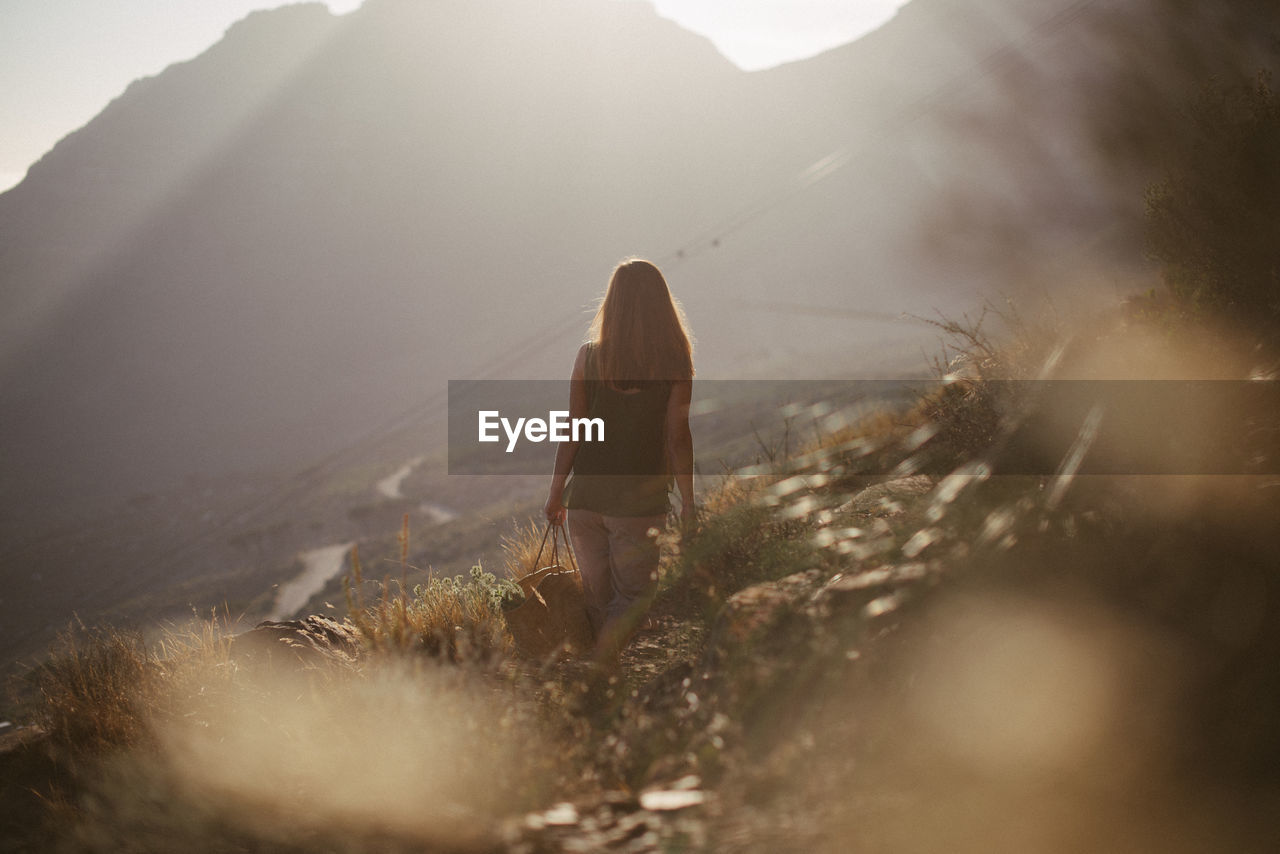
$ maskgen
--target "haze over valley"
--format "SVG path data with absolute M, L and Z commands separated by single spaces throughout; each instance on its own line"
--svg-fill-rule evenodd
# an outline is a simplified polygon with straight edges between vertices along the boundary
M 27 651 L 72 614 L 216 605 L 233 588 L 242 604 L 265 609 L 264 565 L 282 579 L 298 551 L 354 540 L 370 525 L 393 533 L 403 506 L 379 507 L 373 486 L 413 458 L 425 457 L 408 481 L 451 513 L 529 499 L 537 485 L 460 484 L 443 473 L 444 388 L 451 378 L 555 379 L 565 375 L 612 264 L 631 254 L 656 260 L 685 306 L 698 341 L 699 378 L 920 377 L 937 331 L 904 315 L 971 312 L 995 292 L 1048 296 L 1067 307 L 1113 302 L 1154 282 L 1132 238 L 1149 172 L 1133 167 L 1123 126 L 1100 148 L 1097 133 L 1118 103 L 1092 98 L 1140 39 L 1167 36 L 1142 24 L 1162 0 L 1069 3 L 1064 0 L 912 0 L 882 29 L 811 59 L 747 73 L 642 1 L 371 0 L 347 16 L 310 3 L 251 14 L 202 55 L 135 82 L 89 123 L 54 146 L 0 202 L 0 505 L 6 578 L 2 650 Z M 1172 102 L 1186 90 L 1156 61 L 1149 72 Z

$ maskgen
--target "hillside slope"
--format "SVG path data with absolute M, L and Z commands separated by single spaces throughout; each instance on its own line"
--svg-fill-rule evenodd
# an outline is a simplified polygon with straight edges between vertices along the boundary
M 372 0 L 356 13 L 336 19 L 315 4 L 250 15 L 204 55 L 134 84 L 87 126 L 61 142 L 0 200 L 0 408 L 6 424 L 2 501 L 8 514 L 35 521 L 68 505 L 172 485 L 183 477 L 295 465 L 358 436 L 366 413 L 395 411 L 458 378 L 498 367 L 509 375 L 558 376 L 567 346 L 553 346 L 619 257 L 637 252 L 664 262 L 700 336 L 702 375 L 736 375 L 789 354 L 800 365 L 836 351 L 848 335 L 919 341 L 918 330 L 752 308 L 773 301 L 885 314 L 963 307 L 998 274 L 967 241 L 983 229 L 982 209 L 963 206 L 969 192 L 994 185 L 1018 190 L 1007 202 L 1022 214 L 1050 198 L 1087 233 L 1099 218 L 1057 192 L 1069 182 L 1085 200 L 1093 191 L 1072 154 L 1058 174 L 1006 168 L 1045 153 L 1044 138 L 1065 140 L 1074 115 L 1042 110 L 1022 124 L 1002 78 L 983 65 L 996 50 L 1055 57 L 1033 87 L 1043 87 L 1072 45 L 1097 37 L 1077 21 L 1043 30 L 1060 3 L 914 1 L 882 31 L 811 60 L 752 75 L 737 71 L 705 41 L 660 18 L 644 3 Z M 1001 130 L 1000 140 L 976 137 L 955 121 L 970 106 Z M 516 367 L 501 364 L 503 352 L 532 335 L 539 346 Z

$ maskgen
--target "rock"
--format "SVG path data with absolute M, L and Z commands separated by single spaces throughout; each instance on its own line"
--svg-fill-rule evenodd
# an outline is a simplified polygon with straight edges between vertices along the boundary
M 641 794 L 640 799 L 641 807 L 647 811 L 654 812 L 675 811 L 703 804 L 706 799 L 706 793 L 701 790 L 660 790 L 648 791 Z
M 767 632 L 770 627 L 794 611 L 794 606 L 808 596 L 821 578 L 822 570 L 812 569 L 775 581 L 757 584 L 739 591 L 728 599 L 712 633 L 711 646 L 720 649 L 745 643 Z
M 682 780 L 670 786 L 645 790 L 638 800 L 628 793 L 610 792 L 587 803 L 562 803 L 544 811 L 531 813 L 518 820 L 508 822 L 504 834 L 509 852 L 590 852 L 612 851 L 625 852 L 655 852 L 667 850 L 688 850 L 691 841 L 699 851 L 705 842 L 705 813 L 690 808 L 709 803 L 713 797 L 701 789 L 685 787 Z M 556 814 L 576 817 L 573 822 L 552 820 Z
M 540 815 L 543 825 L 555 827 L 560 826 L 570 826 L 578 824 L 579 818 L 577 810 L 573 804 L 568 802 L 564 802 L 554 806 Z
M 729 599 L 713 627 L 699 667 L 703 677 L 698 689 L 699 705 L 696 716 L 706 726 L 718 710 L 736 721 L 744 721 L 743 714 L 768 713 L 775 689 L 797 675 L 796 660 L 807 661 L 815 625 L 804 607 L 824 580 L 822 570 L 814 569 L 779 580 L 755 585 L 738 592 Z M 712 755 L 720 755 L 724 745 L 723 738 L 704 730 L 699 747 Z
M 837 515 L 853 515 L 870 516 L 897 515 L 905 511 L 901 502 L 928 494 L 933 489 L 934 479 L 926 475 L 915 475 L 871 485 L 860 491 L 851 499 L 836 510 Z
M 812 597 L 811 606 L 814 613 L 823 617 L 839 614 L 848 614 L 860 610 L 873 601 L 894 592 L 900 588 L 920 581 L 929 575 L 928 565 L 921 563 L 907 563 L 898 565 L 890 565 L 851 574 L 842 573 L 834 576 Z

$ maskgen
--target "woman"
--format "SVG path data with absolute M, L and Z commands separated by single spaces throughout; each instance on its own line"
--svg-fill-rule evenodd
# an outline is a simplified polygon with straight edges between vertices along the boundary
M 569 534 L 582 575 L 589 619 L 597 637 L 596 658 L 604 663 L 613 661 L 646 610 L 656 585 L 658 554 L 655 529 L 661 530 L 670 509 L 669 492 L 673 480 L 680 493 L 682 525 L 693 519 L 692 441 L 688 420 L 693 370 L 691 341 L 683 316 L 660 271 L 647 260 L 629 259 L 616 267 L 590 329 L 589 340 L 578 351 L 570 382 L 570 418 L 601 418 L 604 423 L 604 441 L 562 442 L 558 447 L 550 490 L 544 510 L 548 521 L 556 523 L 567 517 Z

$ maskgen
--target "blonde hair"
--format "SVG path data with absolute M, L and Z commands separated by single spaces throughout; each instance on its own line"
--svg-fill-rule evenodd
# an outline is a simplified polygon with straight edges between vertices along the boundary
M 692 341 L 682 309 L 671 293 L 664 277 L 655 265 L 638 257 L 621 262 L 614 270 L 604 297 L 591 324 L 588 340 L 596 347 L 596 364 L 600 379 L 609 384 L 645 380 L 687 380 L 693 377 Z

